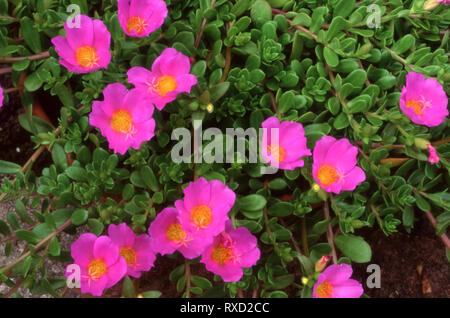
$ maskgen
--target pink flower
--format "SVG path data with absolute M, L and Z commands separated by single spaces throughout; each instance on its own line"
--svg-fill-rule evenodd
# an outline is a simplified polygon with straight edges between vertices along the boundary
M 94 234 L 88 233 L 80 236 L 71 246 L 71 254 L 75 264 L 79 266 L 81 277 L 80 281 L 82 293 L 90 293 L 95 296 L 101 296 L 104 289 L 111 287 L 123 278 L 127 271 L 127 264 L 124 258 L 119 255 L 119 248 L 108 236 L 101 236 L 97 238 Z M 72 273 L 66 270 L 66 277 L 70 277 Z
M 306 147 L 307 140 L 304 135 L 304 130 L 302 125 L 293 121 L 286 121 L 280 124 L 279 120 L 275 117 L 271 117 L 262 122 L 262 127 L 268 129 L 264 129 L 263 138 L 264 145 L 267 145 L 267 151 L 262 152 L 264 159 L 272 165 L 281 168 L 279 169 L 293 170 L 297 167 L 303 167 L 304 163 L 300 158 L 304 156 L 311 156 L 311 151 Z M 278 129 L 278 140 L 272 141 L 272 134 L 274 129 Z
M 171 254 L 178 250 L 185 258 L 192 259 L 200 256 L 204 249 L 204 244 L 194 239 L 193 235 L 189 232 L 182 229 L 181 225 L 178 219 L 178 211 L 174 208 L 165 208 L 156 216 L 155 220 L 151 223 L 148 231 L 151 238 L 151 245 L 154 252 L 162 255 Z
M 411 72 L 406 75 L 406 86 L 403 87 L 400 100 L 400 108 L 414 123 L 430 127 L 437 126 L 444 122 L 449 113 L 447 109 L 448 99 L 446 94 L 440 83 L 436 80 L 432 78 L 428 79 L 424 78 L 423 74 Z
M 125 33 L 126 34 L 133 37 L 144 37 L 149 36 L 150 33 L 161 27 L 168 13 L 167 7 L 165 2 L 161 0 L 118 0 L 118 13 L 120 24 Z
M 313 153 L 313 177 L 322 189 L 328 192 L 332 192 L 337 194 L 344 190 L 351 191 L 355 189 L 357 185 L 365 180 L 365 174 L 363 170 L 356 166 L 357 160 L 358 148 L 351 145 L 347 138 L 338 140 L 329 136 L 325 136 L 316 143 Z
M 102 68 L 106 69 L 111 59 L 111 55 L 109 49 L 111 36 L 104 23 L 100 20 L 93 20 L 89 17 L 84 15 L 79 15 L 80 21 L 80 27 L 69 27 L 66 21 L 64 25 L 67 37 L 57 36 L 51 40 L 54 45 L 56 50 L 61 58 L 59 62 L 71 72 L 80 73 L 88 73 Z
M 351 266 L 346 264 L 339 265 L 331 265 L 324 270 L 318 277 L 318 281 L 313 288 L 313 298 L 359 298 L 364 292 L 362 285 L 357 281 L 350 278 L 353 271 Z
M 233 230 L 230 220 L 227 224 L 226 230 L 216 237 L 211 245 L 207 247 L 203 254 L 200 262 L 205 264 L 207 270 L 217 275 L 220 275 L 225 282 L 234 282 L 238 281 L 242 278 L 243 274 L 242 268 L 248 268 L 254 266 L 260 258 L 260 251 L 257 246 L 257 240 L 246 227 L 241 227 Z
M 151 248 L 151 240 L 148 235 L 144 234 L 136 236 L 132 229 L 127 226 L 125 222 L 117 226 L 112 223 L 108 229 L 108 234 L 110 238 L 119 248 L 119 255 L 123 257 L 127 264 L 127 275 L 137 278 L 141 276 L 141 271 L 149 271 L 153 266 L 156 257 Z
M 428 161 L 432 164 L 438 163 L 440 160 L 440 159 L 434 147 L 430 144 L 427 145 L 430 154 L 428 158 Z
M 205 247 L 210 244 L 215 236 L 224 231 L 225 227 L 225 223 L 228 219 L 228 213 L 234 204 L 236 196 L 234 192 L 219 180 L 206 181 L 203 177 L 189 184 L 184 190 L 184 201 L 180 200 L 175 201 L 175 205 L 179 213 L 178 218 L 181 225 L 182 229 L 191 233 L 196 241 L 197 241 Z
M 142 143 L 149 140 L 154 136 L 155 120 L 151 117 L 153 113 L 153 107 L 150 101 L 138 91 L 134 89 L 128 92 L 125 86 L 119 83 L 115 83 L 107 86 L 103 92 L 104 97 L 104 101 L 94 101 L 92 107 L 92 111 L 89 117 L 89 121 L 91 125 L 100 129 L 102 135 L 106 137 L 109 143 L 109 147 L 118 153 L 123 154 L 131 147 L 135 149 L 139 149 Z
M 136 86 L 136 88 L 142 91 L 148 95 L 159 110 L 163 109 L 167 103 L 171 102 L 176 99 L 177 95 L 183 92 L 190 93 L 192 86 L 196 85 L 197 81 L 196 77 L 190 73 L 190 62 L 188 57 L 172 48 L 167 48 L 162 53 L 154 62 L 152 66 L 152 72 L 142 67 L 133 67 L 128 72 L 128 81 Z
M 450 0 L 437 0 L 437 2 L 442 3 L 446 5 L 450 5 Z

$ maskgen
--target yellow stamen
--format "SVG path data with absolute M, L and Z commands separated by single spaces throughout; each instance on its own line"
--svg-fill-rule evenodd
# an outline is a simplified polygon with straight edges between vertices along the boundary
M 323 283 L 316 287 L 316 293 L 319 298 L 330 298 L 330 297 L 332 294 L 333 288 L 331 284 L 327 281 L 324 281 Z
M 136 263 L 136 253 L 134 249 L 130 247 L 121 247 L 119 255 L 122 256 L 124 258 L 128 265 L 135 265 Z
M 167 228 L 166 233 L 167 238 L 172 241 L 177 243 L 181 243 L 185 242 L 186 238 L 186 233 L 183 229 L 182 231 L 181 224 L 179 223 L 174 223 Z
M 111 126 L 114 130 L 118 132 L 128 134 L 129 132 L 130 134 L 133 129 L 133 125 L 132 118 L 129 112 L 125 110 L 117 110 L 113 115 L 111 119 Z
M 139 35 L 143 34 L 144 33 L 146 28 L 148 25 L 145 20 L 139 17 L 131 17 L 127 22 L 127 30 L 129 33 L 133 30 Z
M 150 88 L 160 95 L 164 97 L 168 93 L 174 91 L 177 87 L 177 83 L 174 77 L 169 75 L 166 75 L 159 77 L 155 84 L 154 83 L 150 84 Z
M 281 146 L 277 145 L 269 145 L 267 149 L 267 152 L 271 154 L 278 163 L 281 163 L 285 158 L 285 152 L 283 148 Z
M 90 279 L 96 280 L 100 278 L 105 274 L 107 273 L 107 269 L 106 264 L 103 259 L 94 259 L 89 263 L 88 268 L 88 274 Z
M 340 177 L 335 168 L 329 165 L 322 165 L 319 169 L 317 174 L 317 178 L 318 178 L 323 186 L 328 186 L 338 181 Z
M 194 224 L 198 229 L 202 229 L 207 227 L 212 221 L 212 214 L 211 210 L 208 206 L 204 205 L 200 205 L 202 206 L 198 206 L 191 210 L 190 221 L 194 223 Z
M 229 262 L 232 258 L 233 254 L 233 250 L 222 245 L 218 245 L 213 248 L 211 255 L 212 260 L 220 265 L 223 265 Z
M 423 108 L 426 107 L 426 104 L 420 101 L 419 101 L 411 99 L 407 101 L 406 107 L 409 108 L 413 108 L 415 114 L 419 115 L 419 116 L 423 115 Z
M 89 46 L 82 46 L 84 47 L 79 47 L 76 52 L 76 59 L 77 61 L 82 67 L 87 68 L 91 68 L 98 65 L 99 56 L 98 56 L 96 51 L 93 47 Z

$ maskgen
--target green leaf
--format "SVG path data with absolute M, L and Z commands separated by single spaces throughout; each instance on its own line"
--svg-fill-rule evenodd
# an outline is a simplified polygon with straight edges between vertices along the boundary
M 42 86 L 43 82 L 37 71 L 27 76 L 24 82 L 24 85 L 27 90 L 27 91 L 32 92 L 36 91 Z
M 123 282 L 123 288 L 122 293 L 125 298 L 135 298 L 136 296 L 136 294 L 134 286 L 132 281 L 129 276 L 126 276 Z
M 159 191 L 159 184 L 155 175 L 152 169 L 148 166 L 144 166 L 140 171 L 142 180 L 148 188 L 155 192 Z
M 285 217 L 292 214 L 295 208 L 294 205 L 288 202 L 278 202 L 268 208 L 268 214 L 271 215 L 279 217 Z
M 332 50 L 327 47 L 325 47 L 324 50 L 324 57 L 326 62 L 329 66 L 334 67 L 338 66 L 339 63 L 339 59 L 337 54 Z
M 85 169 L 80 167 L 70 166 L 72 167 L 68 167 L 65 172 L 70 178 L 76 181 L 87 181 L 87 173 Z
M 40 37 L 39 33 L 35 27 L 36 23 L 28 17 L 26 16 L 21 19 L 20 23 L 23 37 L 25 42 L 30 48 L 33 52 L 37 54 L 42 52 L 41 40 Z
M 80 225 L 84 224 L 87 221 L 88 217 L 88 211 L 84 209 L 79 209 L 75 211 L 74 211 L 71 218 L 73 224 L 77 226 Z
M 285 113 L 289 111 L 291 108 L 295 106 L 295 95 L 293 91 L 288 91 L 282 94 L 279 102 L 278 109 L 281 113 Z
M 104 229 L 104 224 L 100 221 L 96 219 L 92 218 L 89 218 L 87 222 L 88 226 L 92 233 L 96 235 L 96 236 L 100 236 Z
M 52 150 L 52 158 L 57 168 L 61 171 L 63 171 L 68 167 L 67 156 L 65 152 L 63 147 L 59 144 L 55 143 Z
M 30 244 L 36 244 L 40 242 L 40 238 L 34 233 L 30 231 L 19 229 L 20 230 L 16 230 L 15 233 L 16 237 L 20 239 L 21 240 L 23 240 Z
M 247 196 L 243 197 L 238 200 L 239 207 L 241 211 L 249 212 L 253 212 L 258 211 L 263 209 L 267 202 L 266 200 L 263 196 L 255 194 L 252 194 Z
M 371 248 L 367 242 L 361 237 L 350 235 L 344 235 L 340 234 L 342 235 L 337 235 L 334 239 L 336 246 L 341 250 L 344 255 L 348 257 L 353 261 L 357 263 L 365 263 L 370 261 L 372 256 Z
M 20 172 L 22 167 L 14 163 L 2 160 L 0 160 L 0 174 L 15 174 Z
M 256 0 L 253 5 L 251 9 L 250 16 L 257 26 L 261 26 L 272 19 L 272 9 L 270 5 L 264 0 Z
M 211 103 L 215 103 L 216 102 L 225 95 L 228 90 L 230 86 L 230 83 L 228 82 L 223 82 L 218 84 L 217 84 L 209 90 L 210 95 L 210 99 Z
M 15 208 L 16 212 L 21 219 L 28 224 L 31 225 L 34 223 L 33 221 L 28 214 L 26 208 L 24 204 L 20 199 L 16 199 L 15 202 Z
M 392 50 L 396 52 L 398 54 L 402 54 L 407 51 L 411 49 L 414 45 L 415 43 L 415 39 L 413 35 L 409 34 L 408 34 L 404 36 L 399 40 L 392 46 Z
M 248 9 L 250 4 L 250 0 L 237 0 L 235 4 L 232 7 L 230 11 L 231 13 L 237 17 L 238 17 L 244 13 Z
M 49 250 L 48 250 L 50 255 L 55 256 L 55 257 L 60 255 L 61 251 L 60 245 L 57 237 L 55 235 L 50 241 L 49 246 Z
M 162 294 L 160 291 L 147 291 L 140 294 L 143 298 L 160 298 Z
M 288 296 L 285 292 L 281 291 L 274 291 L 272 292 L 266 297 L 271 298 L 288 298 Z
M 211 288 L 212 286 L 211 282 L 207 279 L 203 277 L 192 275 L 191 277 L 191 281 L 197 286 L 201 288 L 206 290 L 207 289 Z

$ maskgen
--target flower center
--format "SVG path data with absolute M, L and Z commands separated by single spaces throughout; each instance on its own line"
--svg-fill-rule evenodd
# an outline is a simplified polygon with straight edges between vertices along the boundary
M 76 52 L 76 59 L 77 61 L 82 67 L 87 68 L 91 68 L 98 65 L 99 56 L 98 56 L 96 51 L 93 47 L 89 46 L 82 46 L 84 47 L 79 47 Z
M 174 77 L 169 75 L 165 75 L 158 78 L 156 85 L 153 85 L 153 88 L 159 95 L 164 97 L 168 93 L 174 91 L 177 87 L 177 83 Z
M 329 165 L 322 165 L 319 169 L 317 174 L 317 178 L 318 178 L 323 186 L 328 186 L 338 181 L 340 177 L 335 168 Z
M 102 277 L 103 275 L 107 273 L 107 269 L 106 264 L 103 259 L 94 259 L 89 263 L 88 268 L 88 274 L 91 279 L 96 280 Z
M 212 260 L 220 265 L 223 265 L 229 262 L 232 258 L 233 254 L 233 250 L 222 245 L 216 245 L 212 251 L 211 256 Z
M 132 131 L 133 127 L 132 118 L 129 112 L 125 110 L 117 110 L 113 115 L 111 119 L 111 127 L 116 131 L 122 133 L 129 133 Z
M 140 35 L 145 32 L 145 30 L 148 25 L 145 20 L 139 17 L 131 17 L 127 22 L 127 31 L 130 32 L 133 30 L 139 35 Z
M 281 146 L 277 145 L 269 145 L 267 149 L 267 152 L 271 154 L 278 163 L 279 163 L 283 161 L 285 157 L 285 152 L 283 148 Z
M 119 255 L 123 257 L 129 266 L 130 265 L 136 264 L 136 253 L 134 249 L 130 247 L 124 247 L 120 249 L 120 251 Z
M 169 240 L 180 244 L 184 242 L 186 238 L 186 233 L 183 229 L 182 231 L 181 224 L 179 223 L 174 223 L 168 227 L 166 231 L 166 235 Z
M 204 205 L 200 205 L 202 206 L 198 206 L 191 210 L 190 220 L 192 221 L 197 228 L 202 229 L 207 227 L 212 221 L 212 214 L 211 210 L 208 206 Z
M 413 108 L 415 114 L 419 115 L 420 117 L 423 113 L 423 108 L 427 107 L 425 106 L 427 105 L 423 102 L 412 99 L 410 100 L 408 100 L 406 106 L 408 108 Z
M 324 282 L 316 287 L 316 293 L 319 297 L 320 298 L 330 298 L 330 297 L 332 294 L 333 288 L 331 284 L 327 281 L 324 281 Z

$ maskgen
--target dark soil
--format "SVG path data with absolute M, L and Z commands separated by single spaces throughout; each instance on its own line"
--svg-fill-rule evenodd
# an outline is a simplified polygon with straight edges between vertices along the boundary
M 410 234 L 402 230 L 388 237 L 383 234 L 381 230 L 374 230 L 360 233 L 371 245 L 373 254 L 371 264 L 379 264 L 381 271 L 381 288 L 368 289 L 365 281 L 371 273 L 366 272 L 368 264 L 354 264 L 354 278 L 363 283 L 366 294 L 374 298 L 446 298 L 450 297 L 450 264 L 446 258 L 444 245 L 435 233 L 434 229 L 424 216 L 415 222 L 415 227 Z M 428 281 L 431 288 L 431 293 L 423 293 L 422 278 Z M 423 274 L 419 275 L 420 266 Z
M 18 91 L 5 96 L 4 104 L 0 111 L 0 160 L 13 162 L 20 165 L 24 165 L 34 152 L 34 143 L 30 140 L 31 135 L 19 125 L 18 116 L 26 112 L 22 105 Z M 45 167 L 51 163 L 51 156 L 48 152 L 44 152 L 33 166 L 33 170 L 38 173 Z M 13 87 L 9 78 L 9 77 L 2 75 L 0 78 L 0 84 L 4 89 Z

